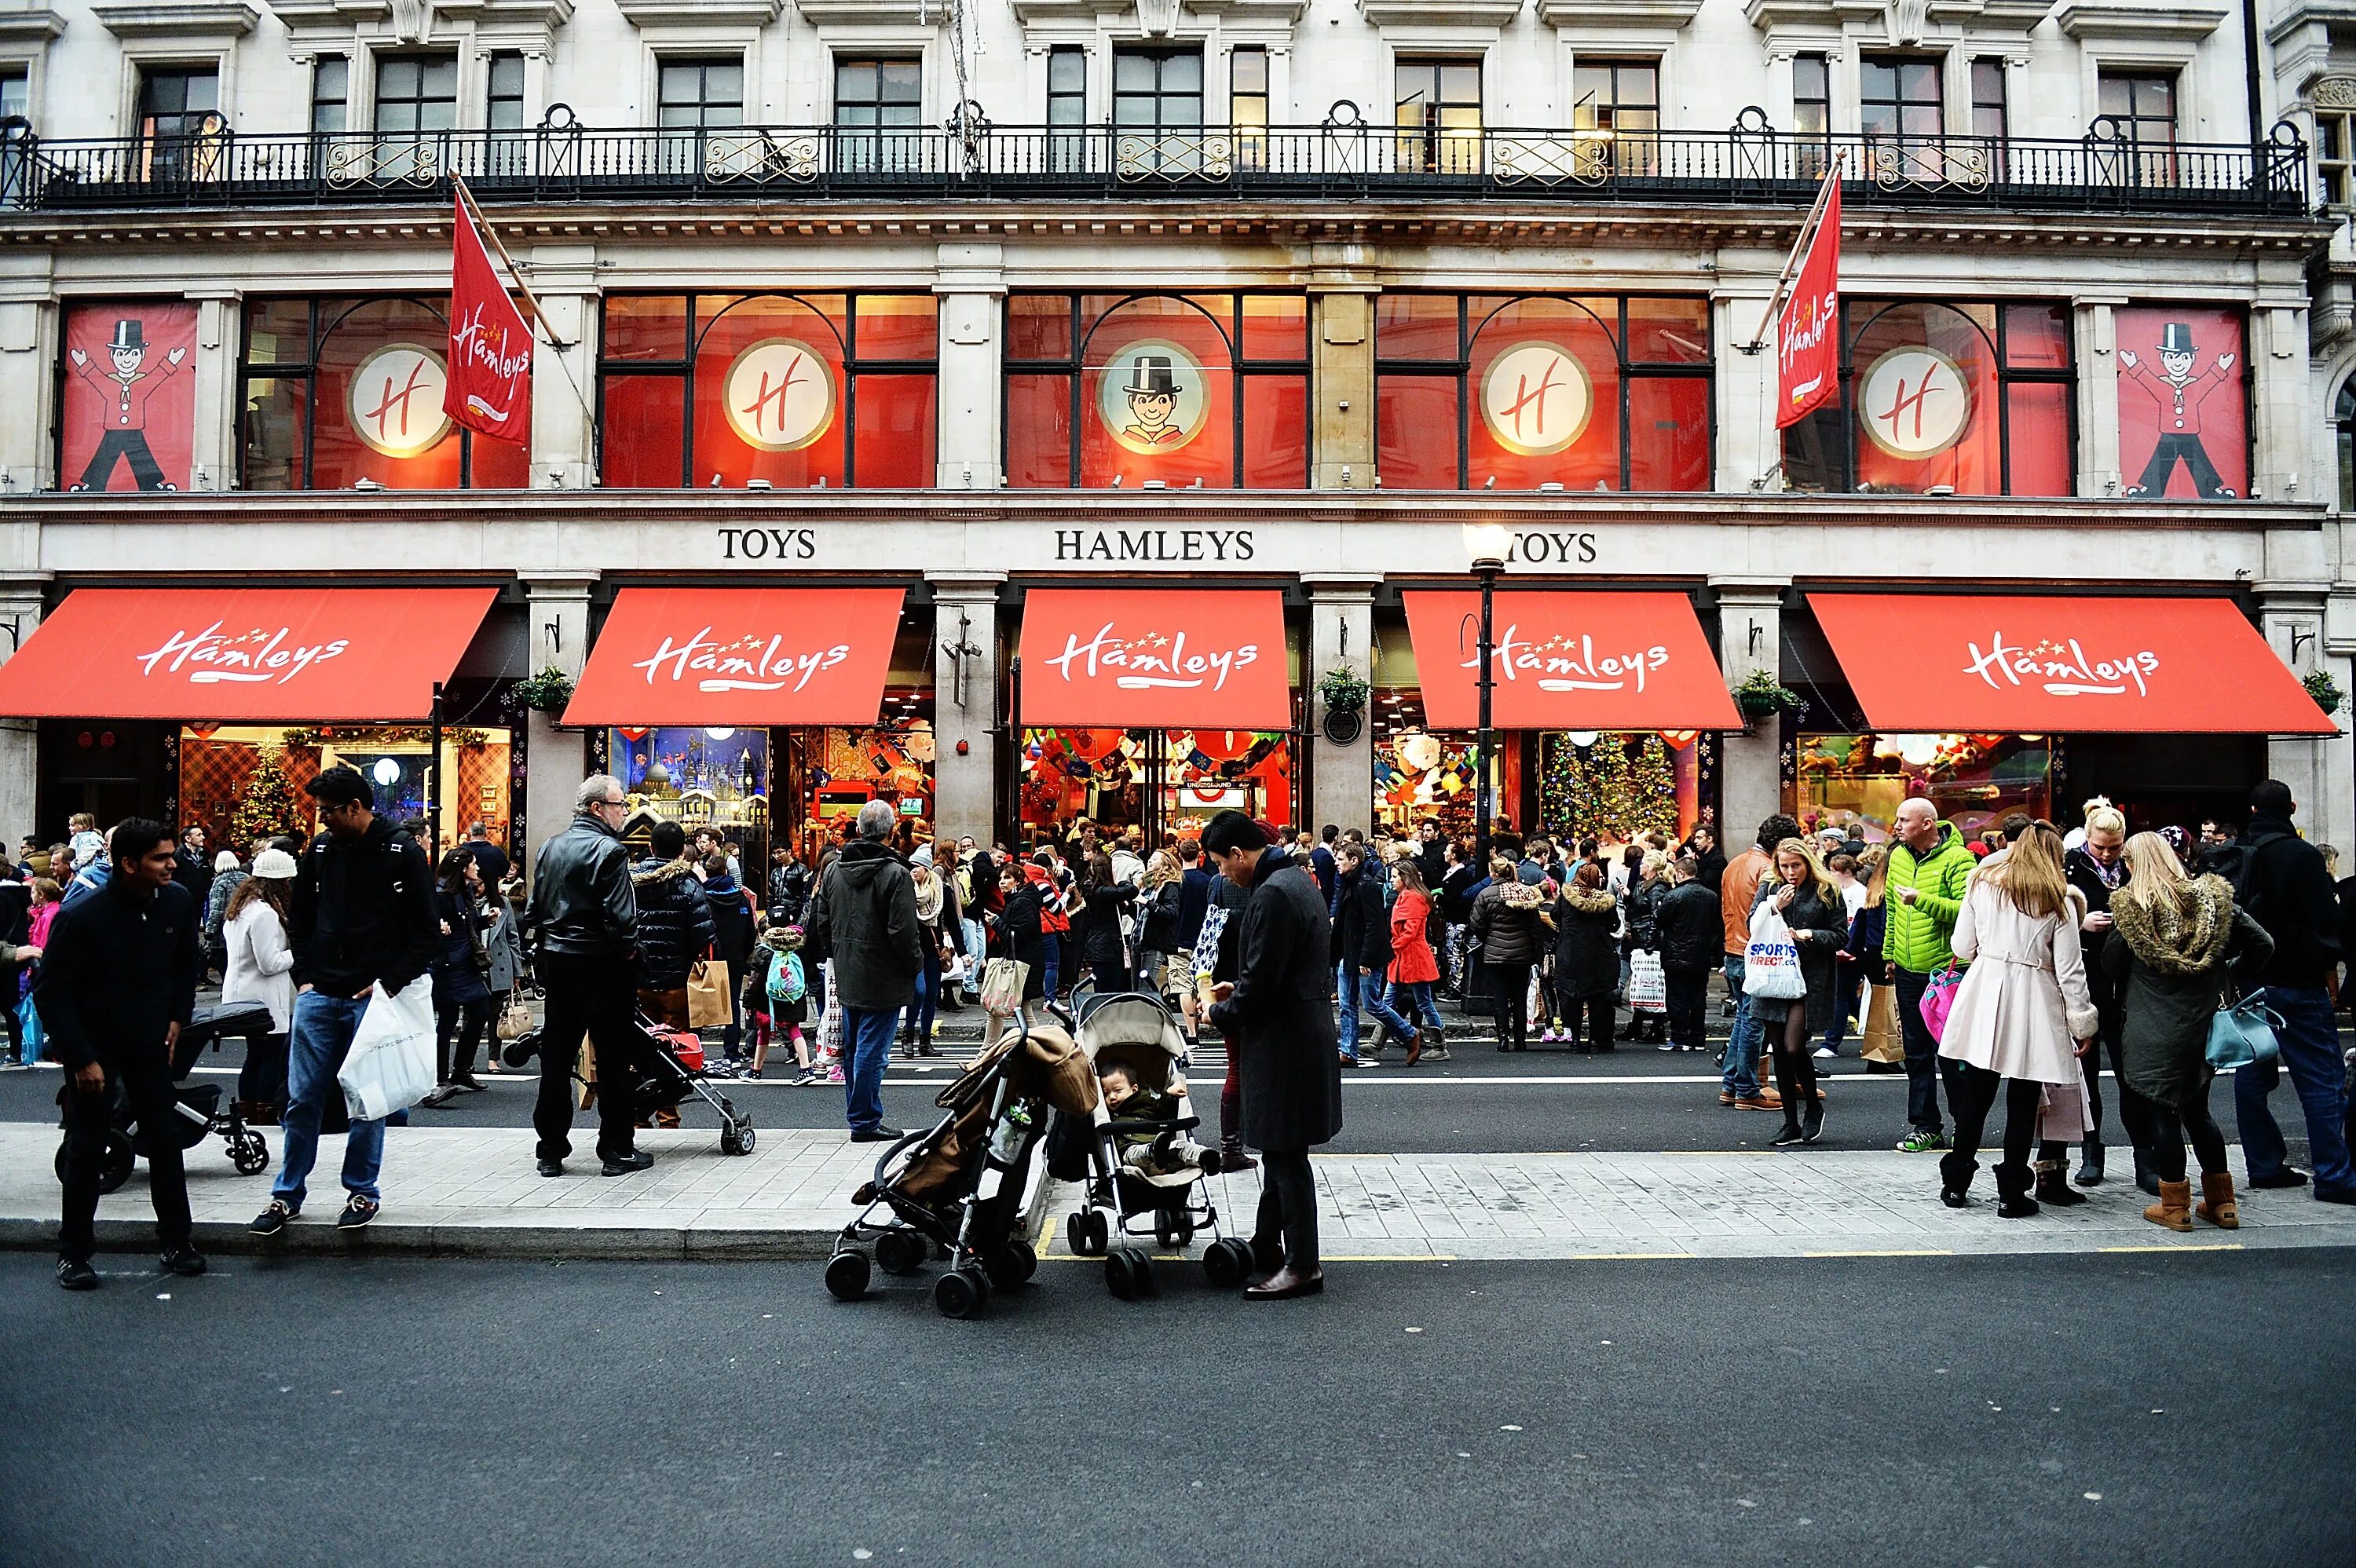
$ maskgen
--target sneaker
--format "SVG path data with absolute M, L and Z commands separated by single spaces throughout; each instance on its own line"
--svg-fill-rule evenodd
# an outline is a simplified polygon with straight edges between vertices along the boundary
M 1665 1041 L 1655 1047 L 1657 1051 L 1665 1053 L 1678 1051 L 1681 1048 L 1674 1042 Z
M 821 1075 L 813 1070 L 803 1072 L 790 1083 L 792 1087 L 809 1086 L 822 1082 Z
M 354 1230 L 367 1226 L 377 1217 L 380 1208 L 379 1201 L 356 1193 L 350 1196 L 344 1210 L 336 1221 L 338 1230 Z
M 1358 1059 L 1351 1065 L 1366 1069 L 1379 1069 L 1383 1064 L 1378 1058 L 1370 1054 Z
M 249 1232 L 257 1235 L 273 1235 L 281 1232 L 300 1211 L 281 1200 L 273 1198 L 267 1208 L 250 1223 Z
M 1834 1059 L 1838 1055 L 1834 1050 L 1826 1047 L 1820 1047 L 1814 1051 L 1815 1059 Z
M 1912 1130 L 1894 1146 L 1897 1151 L 1910 1153 L 1939 1152 L 1949 1149 L 1951 1145 L 1943 1132 L 1922 1130 Z
M 62 1288 L 71 1291 L 86 1291 L 99 1288 L 101 1282 L 100 1277 L 87 1260 L 60 1258 L 58 1263 L 56 1272 L 59 1284 Z
M 828 1073 L 825 1080 L 826 1083 L 840 1085 L 847 1081 L 841 1069 L 838 1067 L 830 1070 Z
M 185 1244 L 162 1253 L 159 1264 L 166 1272 L 181 1276 L 195 1276 L 204 1275 L 207 1265 L 205 1258 L 190 1246 Z

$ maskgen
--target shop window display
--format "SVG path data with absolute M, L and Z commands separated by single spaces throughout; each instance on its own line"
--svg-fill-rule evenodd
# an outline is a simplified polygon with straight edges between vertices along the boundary
M 1377 470 L 1386 489 L 1426 489 L 1707 490 L 1710 484 L 1711 368 L 1708 303 L 1700 297 L 1499 296 L 1398 293 L 1380 295 L 1376 310 Z
M 1567 731 L 1542 735 L 1538 787 L 1538 821 L 1545 830 L 1570 841 L 1592 837 L 1604 845 L 1625 844 L 1654 831 L 1680 841 L 1698 819 L 1698 733 L 1692 731 L 1660 733 Z
M 1968 835 L 2018 809 L 2038 816 L 2051 816 L 2054 747 L 2046 736 L 1948 733 L 1803 734 L 1798 741 L 1795 814 L 1805 826 L 1859 827 L 1868 841 L 1884 840 L 1899 804 L 1913 795 L 1931 799 L 1940 816 Z
M 72 491 L 181 490 L 190 488 L 196 306 L 176 301 L 74 305 L 63 313 L 64 363 L 59 386 L 59 483 Z
M 925 487 L 934 484 L 937 416 L 937 305 L 929 293 L 614 295 L 606 299 L 600 382 L 603 478 L 608 486 L 742 488 L 756 481 L 777 487 Z
M 1215 814 L 1230 808 L 1284 826 L 1295 818 L 1290 738 L 1274 731 L 1035 727 L 1021 731 L 1019 815 L 1024 831 L 1064 835 L 1082 816 L 1108 830 L 1141 826 L 1156 845 L 1198 834 Z
M 243 488 L 261 490 L 351 488 L 364 481 L 395 489 L 520 488 L 530 483 L 527 445 L 488 438 L 457 426 L 444 410 L 448 329 L 442 304 L 415 300 L 325 298 L 252 301 L 247 307 L 241 405 Z
M 1118 487 L 1302 488 L 1308 484 L 1307 301 L 1301 295 L 1015 295 L 1007 303 L 1006 463 L 1009 484 L 1017 487 Z
M 248 852 L 254 839 L 285 833 L 305 837 L 316 830 L 316 803 L 302 791 L 325 768 L 348 763 L 371 781 L 377 794 L 377 812 L 397 823 L 425 815 L 433 733 L 428 726 L 241 726 L 191 724 L 181 727 L 177 742 L 181 819 L 203 825 L 212 844 Z M 444 846 L 456 842 L 474 821 L 484 821 L 494 842 L 509 844 L 513 816 L 512 732 L 504 728 L 450 725 L 443 731 L 441 813 L 435 837 Z

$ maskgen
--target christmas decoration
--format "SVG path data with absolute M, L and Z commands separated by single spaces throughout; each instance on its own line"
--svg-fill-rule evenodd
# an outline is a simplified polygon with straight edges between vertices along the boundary
M 1627 791 L 1624 829 L 1621 837 L 1631 840 L 1645 832 L 1657 831 L 1676 838 L 1679 827 L 1675 765 L 1660 735 L 1645 735 L 1633 768 Z
M 1655 829 L 1675 837 L 1679 828 L 1675 764 L 1660 735 L 1610 732 L 1599 735 L 1584 753 L 1565 735 L 1547 735 L 1543 751 L 1540 778 L 1540 821 L 1544 829 L 1569 843 L 1590 837 L 1608 843 L 1624 843 Z M 1631 763 L 1630 745 L 1637 746 L 1636 758 Z
M 254 768 L 246 784 L 242 799 L 231 814 L 230 832 L 230 843 L 249 847 L 259 840 L 283 835 L 300 835 L 303 831 L 293 784 L 285 770 L 283 752 L 275 747 L 261 748 Z

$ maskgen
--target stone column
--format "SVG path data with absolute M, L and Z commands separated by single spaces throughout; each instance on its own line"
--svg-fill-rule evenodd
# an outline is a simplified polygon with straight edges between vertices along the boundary
M 524 858 L 528 868 L 541 844 L 570 822 L 575 788 L 589 773 L 587 738 L 584 731 L 560 728 L 551 716 L 534 711 L 527 715 L 528 771 L 526 791 Z M 589 637 L 589 600 L 594 574 L 519 572 L 527 593 L 528 674 L 553 666 L 577 679 L 586 660 Z
M 934 729 L 936 740 L 934 825 L 937 839 L 950 841 L 969 834 L 985 846 L 991 841 L 997 818 L 999 650 L 997 595 L 1006 581 L 1002 572 L 930 577 L 936 607 Z
M 16 416 L 0 421 L 0 493 L 37 491 L 48 483 L 56 452 L 51 435 L 55 421 L 55 369 L 61 324 L 58 306 L 45 298 L 47 280 L 26 278 L 0 285 L 0 406 L 16 411 Z
M 1310 282 L 1313 400 L 1312 486 L 1318 489 L 1372 489 L 1376 483 L 1376 429 L 1375 413 L 1373 298 L 1377 287 L 1361 246 L 1352 243 L 1317 243 L 1313 248 L 1313 267 Z
M 2115 310 L 2124 299 L 2079 295 L 2073 302 L 2075 356 L 2078 366 L 2078 494 L 2090 497 L 2119 497 L 2128 479 L 2122 475 L 2117 411 L 2117 379 Z
M 237 447 L 239 366 L 242 337 L 241 296 L 235 289 L 189 289 L 189 295 L 197 309 L 193 391 L 193 428 L 189 480 L 192 490 L 226 491 L 235 488 L 240 464 Z
M 1772 412 L 1776 395 L 1777 361 L 1772 328 L 1765 333 L 1769 342 L 1755 355 L 1740 352 L 1762 334 L 1761 323 L 1773 295 L 1774 280 L 1772 273 L 1718 291 L 1712 304 L 1716 338 L 1727 349 L 1719 354 L 1716 372 L 1718 445 L 1714 455 L 1715 488 L 1727 492 L 1745 492 L 1775 485 L 1766 477 L 1781 468 L 1783 443 Z
M 2333 499 L 2337 483 L 2326 484 L 2307 461 L 2315 411 L 2310 406 L 2307 312 L 2299 306 L 2270 303 L 2250 312 L 2247 342 L 2254 415 L 2250 495 L 2268 500 Z
M 35 822 L 37 796 L 37 721 L 19 719 L 0 719 L 0 804 L 7 832 L 20 836 L 28 831 L 53 832 L 51 825 Z M 44 594 L 50 574 L 36 571 L 0 572 L 0 665 L 5 665 L 38 626 L 44 613 Z M 16 525 L 31 534 L 37 524 Z
M 1305 826 L 1319 829 L 1328 822 L 1343 827 L 1370 827 L 1372 813 L 1372 712 L 1362 713 L 1359 735 L 1347 745 L 1336 743 L 1323 732 L 1324 707 L 1315 695 L 1324 673 L 1337 667 L 1348 668 L 1363 681 L 1372 682 L 1372 604 L 1378 576 L 1303 572 L 1302 580 L 1312 597 L 1309 656 L 1302 676 L 1307 697 L 1304 708 L 1309 731 L 1311 792 Z
M 1001 411 L 1003 351 L 1000 332 L 1005 287 L 1001 269 L 1002 248 L 995 243 L 943 243 L 937 250 L 939 312 L 939 423 L 937 485 L 948 489 L 998 489 L 1001 482 Z
M 594 399 L 599 304 L 595 248 L 578 245 L 539 245 L 530 252 L 529 281 L 544 315 L 544 325 L 535 330 L 530 451 L 528 483 L 531 488 L 588 488 L 598 472 L 590 403 Z M 567 347 L 560 349 L 549 340 L 552 333 Z
M 1719 821 L 1721 844 L 1730 855 L 1749 846 L 1760 822 L 1783 808 L 1781 766 L 1781 725 L 1772 719 L 1760 721 L 1750 733 L 1733 730 L 1723 734 Z M 1711 579 L 1719 598 L 1721 670 L 1730 687 L 1760 669 L 1780 678 L 1781 596 L 1789 580 L 1756 578 Z
M 2300 827 L 2310 841 L 2335 845 L 2346 863 L 2356 851 L 2356 752 L 2345 732 L 2326 736 L 2272 737 L 2267 743 L 2267 773 L 2288 784 L 2298 805 Z M 2356 650 L 2356 638 L 2330 636 L 2328 619 L 2333 610 L 2356 622 L 2356 598 L 2332 600 L 2322 584 L 2258 584 L 2260 624 L 2267 642 L 2295 675 L 2302 677 L 2318 669 L 2329 670 L 2345 692 L 2352 688 L 2350 653 Z M 2345 704 L 2334 720 L 2344 727 L 2349 718 Z

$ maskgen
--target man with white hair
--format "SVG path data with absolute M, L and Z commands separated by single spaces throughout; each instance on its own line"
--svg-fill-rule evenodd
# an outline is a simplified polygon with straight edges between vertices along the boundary
M 924 949 L 914 884 L 907 865 L 886 843 L 897 820 L 892 804 L 878 799 L 862 806 L 856 819 L 857 838 L 823 872 L 807 912 L 804 929 L 809 944 L 831 954 L 834 993 L 844 1012 L 844 1046 L 850 1061 L 846 1082 L 846 1109 L 852 1142 L 888 1141 L 903 1136 L 882 1122 L 881 1085 L 899 1015 L 915 998 L 916 979 L 924 968 Z
M 540 1041 L 541 1076 L 534 1115 L 539 1174 L 558 1177 L 570 1149 L 573 1069 L 584 1034 L 593 1040 L 598 1060 L 599 1152 L 604 1176 L 626 1175 L 650 1167 L 651 1157 L 635 1150 L 636 1109 L 629 1067 L 639 1054 L 632 955 L 637 938 L 637 908 L 629 859 L 619 833 L 629 810 L 626 790 L 617 778 L 602 773 L 584 780 L 576 795 L 574 820 L 541 847 L 534 869 L 530 906 L 538 933 L 540 971 L 548 1000 Z

